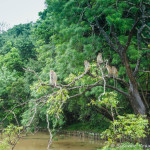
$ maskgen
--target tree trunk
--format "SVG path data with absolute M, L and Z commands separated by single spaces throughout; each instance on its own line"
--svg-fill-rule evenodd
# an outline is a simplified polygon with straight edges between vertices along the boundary
M 129 98 L 133 109 L 136 114 L 145 115 L 146 115 L 148 114 L 146 108 L 146 107 L 139 93 L 136 79 L 135 78 L 133 75 L 133 73 L 131 69 L 127 58 L 126 53 L 124 53 L 123 57 L 124 63 L 128 77 L 129 77 L 129 94 L 130 98 Z M 142 140 L 142 143 L 145 147 L 145 145 L 149 145 L 150 143 L 150 135 L 146 135 L 148 136 Z M 150 124 L 150 118 L 147 116 L 147 118 Z M 146 127 L 145 131 L 148 132 L 147 128 Z
M 131 105 L 132 105 L 133 109 L 136 114 L 144 115 L 148 114 L 146 112 L 146 108 L 141 98 L 138 89 L 137 91 L 137 87 L 136 89 L 133 84 L 130 82 L 129 92 Z
M 129 78 L 129 89 L 130 101 L 134 111 L 137 114 L 144 115 L 148 114 L 146 112 L 146 108 L 144 103 L 139 93 L 136 79 L 135 78 L 133 75 L 133 73 L 130 67 L 127 57 L 126 53 L 124 53 L 123 57 L 124 63 L 126 70 L 126 72 Z
M 95 107 L 95 110 L 99 113 L 106 117 L 108 119 L 112 121 L 113 121 L 113 117 L 112 116 L 106 108 L 102 107 Z

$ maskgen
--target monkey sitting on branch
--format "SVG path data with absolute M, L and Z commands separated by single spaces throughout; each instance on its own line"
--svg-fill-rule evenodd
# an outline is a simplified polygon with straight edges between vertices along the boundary
M 112 70 L 114 82 L 114 86 L 117 87 L 117 80 L 114 78 L 118 78 L 118 71 L 116 67 L 114 66 L 112 66 Z
M 113 78 L 117 78 L 118 76 L 118 72 L 116 67 L 114 66 L 112 66 L 112 68 Z
M 113 75 L 112 69 L 111 66 L 108 65 L 108 60 L 106 63 L 106 68 L 108 72 L 108 77 L 112 77 Z
M 118 80 L 114 79 L 118 77 L 118 71 L 116 67 L 114 66 L 112 66 L 112 67 L 107 64 L 109 62 L 106 62 L 106 68 L 108 72 L 108 76 L 111 77 L 113 77 L 114 81 L 114 86 L 117 87 L 117 81 Z
M 90 69 L 90 64 L 86 59 L 84 62 L 85 70 L 85 72 L 88 72 Z
M 103 64 L 102 54 L 100 53 L 98 53 L 97 60 L 97 62 L 98 66 L 102 64 Z
M 52 70 L 50 72 L 50 84 L 54 86 L 56 86 L 57 78 L 57 77 L 56 73 Z

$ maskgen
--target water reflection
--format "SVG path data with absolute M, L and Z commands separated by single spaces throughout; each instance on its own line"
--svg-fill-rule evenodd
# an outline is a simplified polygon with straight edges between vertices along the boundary
M 96 141 L 84 138 L 81 138 L 73 136 L 68 136 L 64 135 L 66 136 L 58 136 L 58 140 L 57 141 L 53 141 L 53 143 L 51 147 L 51 150 L 95 150 L 100 147 L 102 146 L 103 142 L 101 141 Z M 46 150 L 47 148 L 48 141 L 49 137 L 49 135 L 45 133 L 37 133 L 36 135 L 32 135 L 28 136 L 23 139 L 20 140 L 20 141 L 15 148 L 15 150 Z

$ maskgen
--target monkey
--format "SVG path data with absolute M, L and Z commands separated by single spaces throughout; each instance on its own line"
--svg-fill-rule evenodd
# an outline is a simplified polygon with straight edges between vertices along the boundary
M 112 66 L 112 68 L 113 78 L 117 78 L 118 76 L 118 72 L 116 67 L 114 66 Z
M 103 70 L 104 66 L 102 65 L 104 61 L 103 62 L 102 53 L 98 53 L 97 58 L 97 67 L 100 69 L 102 77 L 104 75 L 103 72 Z M 97 74 L 98 76 L 98 71 Z
M 85 68 L 85 72 L 88 72 L 90 69 L 90 64 L 86 59 L 84 62 Z
M 103 63 L 102 54 L 100 53 L 98 53 L 97 60 L 98 65 L 102 64 Z
M 108 76 L 111 77 L 113 76 L 112 70 L 111 65 L 110 67 L 107 63 L 109 62 L 106 62 L 106 68 L 108 72 Z
M 51 85 L 56 86 L 57 78 L 57 77 L 56 73 L 52 70 L 50 72 L 50 84 L 53 84 Z
M 114 66 L 112 66 L 112 70 L 114 82 L 114 86 L 117 87 L 117 80 L 114 79 L 118 77 L 118 72 L 116 67 Z

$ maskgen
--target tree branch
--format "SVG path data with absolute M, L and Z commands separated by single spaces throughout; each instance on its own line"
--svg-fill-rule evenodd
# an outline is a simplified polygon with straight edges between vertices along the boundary
M 95 83 L 90 85 L 88 85 L 78 86 L 70 88 L 67 90 L 72 90 L 82 88 L 87 87 L 84 91 L 78 94 L 72 96 L 68 99 L 79 96 L 86 92 L 91 90 L 91 88 L 99 86 L 103 86 L 103 84 L 98 82 L 103 81 L 101 80 L 100 80 Z M 114 90 L 126 96 L 127 97 L 129 97 L 129 95 L 125 92 L 115 87 L 110 85 L 106 85 L 106 87 Z
M 97 18 L 95 17 L 96 24 L 99 30 L 103 35 L 106 40 L 110 46 L 111 47 L 118 53 L 118 49 L 116 48 L 114 44 L 110 39 L 110 38 L 104 30 L 100 25 Z
M 134 31 L 137 25 L 140 20 L 140 18 L 138 18 L 134 24 L 129 34 L 127 42 L 125 47 L 123 51 L 124 51 L 124 54 L 126 52 L 130 44 Z
M 106 108 L 101 106 L 102 107 L 96 107 L 96 111 L 99 113 L 100 113 L 107 118 L 112 121 L 113 121 L 112 115 L 111 114 Z
M 27 68 L 23 68 L 23 70 L 34 73 L 38 80 L 42 83 L 42 81 L 39 77 L 34 70 L 32 70 L 29 68 L 25 69 Z
M 104 78 L 110 79 L 110 78 L 114 79 L 118 81 L 124 85 L 128 88 L 129 86 L 129 84 L 124 80 L 120 78 L 112 77 L 105 75 Z M 96 78 L 98 77 L 89 72 L 88 75 L 92 77 L 92 78 Z
M 87 91 L 88 91 L 92 88 L 97 86 L 101 86 L 104 84 L 100 83 L 102 84 L 97 84 L 101 81 L 104 81 L 101 79 L 99 80 L 93 84 L 89 85 L 77 86 L 78 87 L 67 88 L 67 90 L 80 89 L 78 88 L 88 87 L 86 90 L 80 93 L 70 97 L 71 98 L 79 96 L 83 94 Z M 83 76 L 87 74 L 95 78 L 97 76 L 92 75 L 89 71 L 87 72 L 85 72 L 78 77 L 74 78 L 74 80 L 68 84 L 66 85 L 61 85 L 60 83 L 60 87 L 55 87 L 58 88 L 65 87 L 69 87 L 73 84 L 78 80 L 83 77 Z M 106 87 L 110 88 L 117 91 L 122 94 L 128 97 L 129 95 L 121 90 L 110 85 L 106 85 Z M 127 83 L 123 80 L 119 78 L 114 78 L 117 80 L 121 82 L 127 87 L 129 87 L 128 83 Z M 24 70 L 29 71 L 35 74 L 39 80 L 39 78 L 38 75 L 34 72 L 36 71 L 26 69 Z M 40 85 L 50 85 L 48 84 L 40 83 L 42 84 Z M 106 78 L 110 78 L 111 77 L 105 76 Z
M 68 87 L 75 83 L 75 82 L 81 78 L 89 72 L 85 72 L 78 77 L 74 78 L 74 80 L 68 84 L 66 85 L 59 85 L 62 87 Z
M 116 35 L 115 31 L 114 33 L 114 28 L 112 24 L 111 29 L 111 33 L 114 38 L 116 42 L 117 47 L 118 45 L 118 50 L 122 50 L 123 48 L 123 47 Z
M 118 81 L 124 85 L 128 88 L 129 88 L 129 84 L 124 80 L 120 78 L 117 78 L 113 77 L 115 78 L 112 77 L 106 76 L 104 77 L 109 79 L 110 78 L 114 79 Z
M 47 127 L 50 137 L 48 144 L 47 150 L 49 150 L 52 143 L 52 139 L 53 137 L 50 129 L 49 122 L 49 112 L 52 106 L 52 104 L 51 104 L 46 114 Z
M 138 43 L 137 41 L 138 44 L 138 48 L 140 52 L 142 50 L 141 41 L 141 34 L 145 27 L 147 27 L 149 30 L 149 27 L 145 24 L 144 23 L 138 31 L 137 33 L 137 37 Z M 134 75 L 135 77 L 138 72 L 140 65 L 141 61 L 141 57 L 142 58 L 144 54 L 137 60 L 137 63 L 135 69 L 133 73 L 133 77 Z

